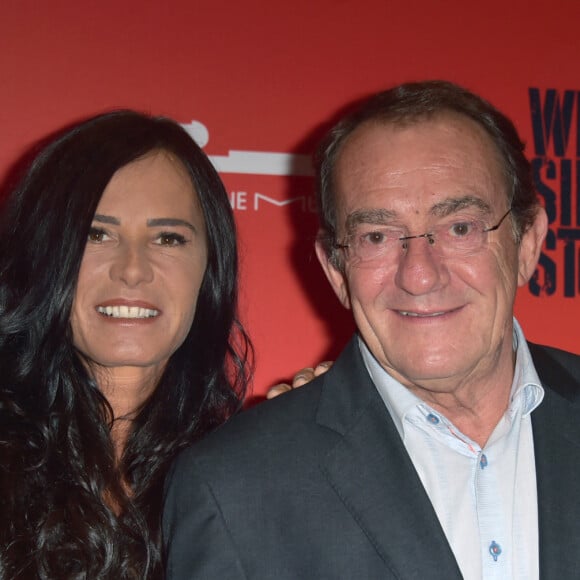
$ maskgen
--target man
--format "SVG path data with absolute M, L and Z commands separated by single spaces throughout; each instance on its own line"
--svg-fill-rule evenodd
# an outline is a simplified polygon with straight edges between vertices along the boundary
M 580 577 L 580 449 L 579 392 L 580 356 L 527 343 L 512 313 L 516 290 L 533 276 L 547 228 L 547 217 L 536 197 L 520 139 L 510 121 L 479 97 L 445 81 L 406 84 L 374 97 L 333 129 L 320 151 L 318 194 L 322 228 L 315 250 L 325 272 L 342 305 L 352 310 L 358 331 L 330 371 L 308 385 L 247 412 L 181 457 L 169 482 L 164 525 L 170 578 L 383 579 L 525 578 L 564 579 Z

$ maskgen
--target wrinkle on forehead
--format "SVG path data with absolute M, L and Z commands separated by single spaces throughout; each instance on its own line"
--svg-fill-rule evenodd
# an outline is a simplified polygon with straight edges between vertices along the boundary
M 496 144 L 484 128 L 478 123 L 465 115 L 451 111 L 443 111 L 402 123 L 377 120 L 370 120 L 362 124 L 353 131 L 344 142 L 337 156 L 335 167 L 344 164 L 348 174 L 359 177 L 372 174 L 372 170 L 380 166 L 381 152 L 371 150 L 366 160 L 361 163 L 360 159 L 352 160 L 350 153 L 366 141 L 369 132 L 384 131 L 398 138 L 407 134 L 411 140 L 414 132 L 430 126 L 436 127 L 441 136 L 454 139 L 456 135 L 463 139 L 467 148 L 473 146 L 486 149 L 491 155 L 486 161 L 496 166 L 492 170 L 499 170 L 508 187 L 512 184 L 506 175 L 504 159 Z M 458 151 L 448 150 L 436 150 L 437 145 L 431 152 L 431 159 L 414 167 L 406 168 L 391 167 L 388 172 L 392 179 L 403 178 L 417 171 L 425 171 L 442 174 L 451 169 L 460 170 L 468 169 L 472 172 L 478 169 L 470 164 L 466 168 L 466 161 Z M 395 146 L 391 151 L 396 159 L 397 153 Z M 483 169 L 487 171 L 491 169 L 489 165 Z M 375 172 L 375 178 L 380 176 Z
M 397 191 L 413 189 L 420 191 L 436 190 L 440 187 L 448 189 L 452 185 L 448 195 L 456 197 L 466 196 L 480 197 L 481 193 L 494 186 L 495 177 L 492 172 L 493 168 L 488 165 L 479 165 L 468 164 L 466 160 L 456 159 L 451 154 L 447 157 L 442 157 L 436 162 L 429 163 L 418 159 L 416 164 L 411 166 L 409 159 L 404 160 L 406 167 L 399 167 L 394 164 L 398 162 L 395 156 L 389 160 L 390 165 L 385 167 L 383 159 L 379 158 L 375 161 L 371 158 L 365 162 L 354 164 L 346 163 L 339 168 L 342 177 L 341 182 L 354 193 L 396 195 Z
M 458 197 L 449 197 L 438 202 L 429 208 L 428 213 L 435 217 L 445 217 L 467 208 L 475 208 L 480 211 L 483 215 L 488 215 L 492 213 L 492 207 L 488 202 L 477 196 L 473 195 L 465 195 Z M 396 211 L 383 208 L 362 208 L 352 211 L 346 218 L 346 228 L 347 232 L 351 232 L 355 230 L 357 225 L 362 223 L 374 225 L 384 225 L 397 219 L 399 215 Z

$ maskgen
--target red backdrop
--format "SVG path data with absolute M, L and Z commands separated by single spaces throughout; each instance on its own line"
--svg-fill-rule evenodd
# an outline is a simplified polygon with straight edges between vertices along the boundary
M 394 2 L 387 0 L 295 0 L 285 3 L 262 0 L 198 2 L 194 0 L 142 1 L 3 0 L 0 18 L 0 180 L 34 141 L 75 120 L 111 108 L 128 107 L 173 117 L 186 125 L 196 119 L 210 133 L 205 149 L 219 168 L 230 194 L 239 226 L 242 264 L 241 311 L 257 351 L 256 395 L 299 368 L 337 353 L 352 328 L 348 313 L 342 312 L 315 262 L 312 247 L 316 221 L 312 206 L 312 179 L 308 175 L 308 157 L 323 125 L 351 100 L 403 81 L 446 77 L 480 93 L 513 118 L 526 142 L 552 223 L 536 282 L 518 295 L 517 314 L 529 338 L 580 353 L 579 323 L 580 319 L 580 82 L 578 75 L 580 4 L 575 0 L 545 2 L 492 0 L 476 5 L 457 0 Z

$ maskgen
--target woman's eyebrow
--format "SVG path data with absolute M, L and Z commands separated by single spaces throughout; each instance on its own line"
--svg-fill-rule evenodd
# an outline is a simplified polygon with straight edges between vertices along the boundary
M 196 234 L 197 230 L 194 225 L 186 220 L 175 218 L 152 218 L 147 220 L 146 225 L 150 227 L 177 226 L 186 227 Z M 100 214 L 95 214 L 93 220 L 100 223 L 115 225 L 121 225 L 121 221 L 116 217 Z
M 101 214 L 95 214 L 92 221 L 96 221 L 102 223 L 116 225 L 120 225 L 120 221 L 119 219 L 112 216 L 109 216 Z
M 186 227 L 195 233 L 198 232 L 194 225 L 187 221 L 182 219 L 176 218 L 151 218 L 146 221 L 148 227 L 173 226 L 181 226 Z

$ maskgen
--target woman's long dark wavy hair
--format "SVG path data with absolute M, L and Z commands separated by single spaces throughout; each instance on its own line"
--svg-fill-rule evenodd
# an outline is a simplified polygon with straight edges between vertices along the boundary
M 160 521 L 163 483 L 171 461 L 179 450 L 226 420 L 240 408 L 248 378 L 249 341 L 236 318 L 237 288 L 237 250 L 233 216 L 224 187 L 209 160 L 184 129 L 170 119 L 151 117 L 131 111 L 117 111 L 97 116 L 64 131 L 38 154 L 1 213 L 0 240 L 0 578 L 98 579 L 161 578 Z M 120 462 L 116 458 L 110 435 L 113 418 L 112 411 L 73 344 L 69 319 L 82 257 L 91 222 L 106 185 L 117 170 L 157 149 L 171 153 L 185 166 L 200 200 L 206 225 L 208 258 L 192 328 L 180 348 L 172 355 L 154 392 L 138 412 Z

